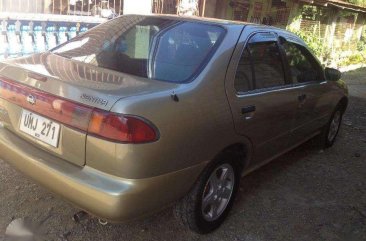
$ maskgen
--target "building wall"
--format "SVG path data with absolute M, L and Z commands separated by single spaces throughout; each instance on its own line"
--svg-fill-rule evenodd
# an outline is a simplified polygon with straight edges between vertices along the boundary
M 152 12 L 152 1 L 150 0 L 137 0 L 139 1 L 133 0 L 124 0 L 123 13 L 126 14 L 151 14 Z
M 45 7 L 48 1 L 49 0 L 0 0 L 0 12 L 21 12 L 26 13 L 24 12 L 40 13 L 44 13 L 45 11 Z
M 206 5 L 204 15 L 206 17 L 216 17 L 216 9 L 218 6 L 217 7 L 217 2 L 220 2 L 216 0 L 206 0 Z
M 122 14 L 121 7 L 123 4 L 123 0 L 111 0 L 107 1 L 93 0 L 0 0 L 0 12 L 33 13 L 57 14 L 66 15 L 80 15 L 84 16 L 97 15 L 100 13 L 96 9 L 113 9 L 117 15 Z M 150 7 L 152 1 L 140 0 L 136 1 L 131 1 L 134 5 L 139 6 L 141 2 L 144 7 Z
M 329 60 L 336 66 L 345 57 L 357 54 L 360 48 L 358 43 L 363 33 L 365 33 L 366 13 L 357 13 L 345 9 L 341 9 L 333 6 L 316 6 L 309 3 L 300 2 L 297 0 L 224 0 L 220 1 L 216 1 L 216 8 L 214 17 L 225 19 L 266 24 L 294 31 L 300 34 L 316 46 L 316 54 L 325 62 Z M 215 1 L 207 0 L 206 10 L 207 16 L 212 17 Z M 317 9 L 312 17 L 303 14 L 303 8 Z M 366 35 L 362 38 L 366 39 Z
M 215 17 L 218 18 L 222 19 L 226 19 L 227 15 L 227 9 L 228 3 L 224 0 L 219 0 L 218 2 L 217 0 L 216 6 Z
M 267 24 L 274 25 L 286 26 L 288 21 L 291 10 L 297 3 L 291 0 L 284 1 L 276 0 L 238 0 L 234 1 L 230 0 L 224 0 L 220 1 L 216 1 L 216 6 L 215 17 L 225 19 L 241 21 L 257 23 L 263 23 Z M 212 12 L 213 6 L 209 6 L 210 12 Z

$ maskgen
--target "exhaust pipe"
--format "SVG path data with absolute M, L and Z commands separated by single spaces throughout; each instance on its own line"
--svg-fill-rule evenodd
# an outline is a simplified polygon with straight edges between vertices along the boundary
M 108 222 L 107 221 L 102 219 L 98 219 L 99 224 L 103 225 L 104 226 L 108 224 Z
M 85 219 L 88 215 L 85 211 L 81 211 L 77 212 L 77 213 L 73 215 L 72 220 L 77 223 Z
M 78 223 L 87 218 L 89 214 L 84 211 L 80 211 L 76 213 L 72 216 L 72 220 L 77 223 Z M 104 226 L 108 224 L 108 222 L 107 221 L 102 219 L 98 219 L 99 224 L 103 225 Z

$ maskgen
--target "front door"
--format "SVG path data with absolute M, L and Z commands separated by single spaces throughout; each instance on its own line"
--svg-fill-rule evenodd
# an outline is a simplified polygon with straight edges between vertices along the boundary
M 249 38 L 245 36 L 251 35 L 244 31 L 237 48 L 241 48 L 239 52 L 237 49 L 234 53 L 232 62 L 229 67 L 226 83 L 227 94 L 233 114 L 235 129 L 239 134 L 247 137 L 252 142 L 254 162 L 261 162 L 273 157 L 287 149 L 291 143 L 289 141 L 292 123 L 297 107 L 297 92 L 288 81 L 288 76 L 284 68 L 283 57 L 280 51 L 276 33 L 266 32 L 256 33 Z
M 296 115 L 293 124 L 293 134 L 291 140 L 294 143 L 298 143 L 303 141 L 312 136 L 318 130 L 327 123 L 331 109 L 328 103 L 333 103 L 327 98 L 331 98 L 329 94 L 329 86 L 325 79 L 323 71 L 321 67 L 311 53 L 302 45 L 290 39 L 281 42 L 285 53 L 285 59 L 289 67 L 290 73 L 294 88 L 297 89 L 298 95 L 298 106 Z

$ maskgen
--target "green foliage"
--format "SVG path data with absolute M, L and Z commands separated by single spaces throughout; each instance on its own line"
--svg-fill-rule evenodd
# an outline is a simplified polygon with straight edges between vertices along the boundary
M 304 5 L 300 8 L 299 15 L 304 19 L 322 21 L 327 21 L 328 17 L 329 17 L 329 13 L 326 9 L 326 8 L 314 5 Z
M 333 39 L 334 43 L 332 43 L 330 47 L 327 42 L 325 42 L 324 38 L 329 41 L 328 36 L 320 36 L 320 24 L 307 26 L 307 28 L 302 29 L 301 24 L 303 20 L 314 20 L 324 24 L 328 21 L 329 13 L 321 7 L 305 5 L 299 10 L 297 15 L 293 17 L 291 22 L 287 27 L 288 30 L 296 34 L 303 39 L 310 49 L 319 59 L 323 65 L 332 65 L 343 66 L 361 63 L 366 63 L 366 26 L 360 41 L 357 41 L 353 36 L 352 40 L 346 43 L 342 42 L 340 45 L 340 39 Z M 357 19 L 357 13 L 346 11 L 341 11 L 342 18 Z M 359 3 L 364 3 L 366 8 L 366 0 L 349 0 Z M 347 57 L 341 57 L 345 54 L 352 54 Z
M 322 16 L 322 12 L 320 8 L 313 6 L 304 5 L 298 15 L 294 17 L 291 24 L 287 26 L 287 30 L 288 30 L 294 33 L 304 40 L 304 41 L 308 46 L 313 53 L 319 58 L 321 62 L 324 62 L 323 59 L 327 59 L 330 54 L 330 50 L 326 46 L 323 41 L 318 34 L 314 34 L 315 29 L 312 34 L 309 30 L 305 32 L 301 30 L 300 25 L 303 18 L 315 20 L 317 16 Z
M 361 51 L 366 51 L 366 30 L 363 35 L 362 35 L 360 40 L 357 44 L 357 50 L 363 52 Z
M 312 20 L 316 20 L 316 19 L 319 14 L 318 15 L 318 10 L 317 6 L 308 5 L 304 5 L 301 10 L 301 14 L 303 18 Z
M 339 66 L 346 66 L 350 65 L 363 63 L 365 62 L 365 58 L 364 57 L 361 53 L 362 52 L 358 52 L 358 53 L 353 54 L 342 60 L 339 64 Z
M 362 6 L 366 6 L 366 0 L 346 0 L 347 2 L 357 5 Z
M 317 35 L 309 33 L 305 33 L 300 30 L 296 31 L 293 31 L 294 33 L 304 40 L 304 41 L 312 51 L 318 58 L 324 57 L 325 52 L 324 44 L 323 42 Z

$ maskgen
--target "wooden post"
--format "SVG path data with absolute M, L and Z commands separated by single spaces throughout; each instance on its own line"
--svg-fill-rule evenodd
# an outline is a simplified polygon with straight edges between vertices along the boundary
M 329 33 L 328 36 L 328 46 L 329 48 L 333 48 L 333 44 L 335 35 L 336 23 L 340 13 L 339 9 L 333 8 L 329 9 L 329 11 L 330 14 L 328 23 L 330 30 L 329 28 L 329 32 L 327 31 Z
M 120 0 L 119 11 L 119 15 L 121 15 L 121 11 L 123 8 L 122 4 L 123 6 L 123 4 L 122 0 Z
M 330 60 L 331 61 L 330 65 L 334 65 L 338 60 L 336 55 L 335 53 L 334 46 L 335 32 L 337 23 L 337 19 L 339 16 L 341 11 L 339 9 L 335 8 L 329 8 L 328 13 L 330 15 L 328 21 L 328 27 L 329 31 L 325 31 L 327 32 L 327 39 L 325 36 L 324 40 L 326 41 L 328 47 L 331 51 L 331 55 Z
M 83 16 L 84 2 L 84 0 L 81 1 L 81 5 L 80 14 L 78 15 Z M 87 0 L 87 1 L 88 1 L 89 0 Z
M 88 11 L 87 9 L 88 12 L 87 14 L 88 16 L 93 14 L 90 13 L 91 10 L 90 9 L 90 0 L 86 0 L 89 2 L 87 2 L 88 6 Z
M 202 14 L 202 18 L 203 17 L 205 16 L 205 12 L 206 0 L 203 0 Z
M 297 2 L 290 2 L 292 3 L 290 9 L 290 13 L 287 21 L 286 30 L 287 28 L 287 27 L 291 25 L 297 16 L 298 17 L 301 13 L 301 7 L 299 3 Z M 268 12 L 267 10 L 264 12 Z M 264 17 L 268 17 L 266 16 L 264 15 Z

